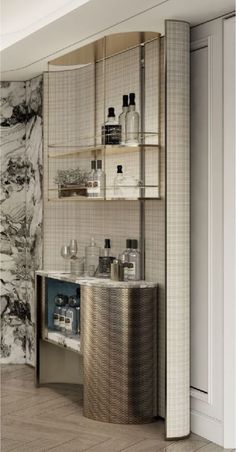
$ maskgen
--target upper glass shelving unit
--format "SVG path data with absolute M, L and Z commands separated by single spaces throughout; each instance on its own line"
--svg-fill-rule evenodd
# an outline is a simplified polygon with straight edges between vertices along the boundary
M 158 199 L 160 195 L 159 176 L 159 71 L 160 34 L 155 33 L 137 32 L 111 35 L 67 54 L 50 62 L 45 82 L 45 137 L 44 142 L 47 165 L 45 183 L 46 198 L 53 201 L 84 200 Z M 135 93 L 135 102 L 136 120 L 133 115 L 129 121 L 117 121 L 122 109 L 123 96 L 127 95 L 131 99 L 130 93 Z M 112 124 L 119 127 L 106 128 L 107 114 L 109 108 L 116 113 L 116 121 Z M 96 173 L 94 177 L 95 191 L 91 194 L 91 161 L 96 162 Z M 97 166 L 101 170 L 98 176 Z

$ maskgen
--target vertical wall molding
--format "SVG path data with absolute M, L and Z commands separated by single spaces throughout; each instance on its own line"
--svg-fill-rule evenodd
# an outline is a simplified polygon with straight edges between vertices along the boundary
M 223 446 L 223 335 L 223 223 L 222 219 L 223 211 L 223 132 L 222 127 L 223 119 L 222 115 L 223 95 L 222 60 L 223 53 L 222 48 L 223 39 L 222 32 L 222 19 L 216 20 L 193 28 L 191 32 L 191 50 L 195 51 L 207 46 L 208 56 L 208 109 L 207 113 L 208 119 L 207 129 L 208 135 L 207 153 L 208 167 L 208 242 L 207 246 L 208 252 L 208 292 L 207 297 L 208 329 L 207 334 L 208 346 L 208 394 L 204 394 L 199 390 L 191 388 L 191 430 L 196 433 Z
M 181 21 L 167 20 L 165 24 L 165 35 L 166 45 L 165 54 L 166 76 L 166 434 L 167 438 L 175 438 L 187 436 L 190 432 L 190 350 L 189 317 L 190 311 L 189 258 L 190 236 L 190 146 L 189 137 L 190 99 L 189 95 L 190 79 L 190 50 L 189 46 L 190 36 L 189 24 Z
M 208 215 L 207 219 L 208 223 L 207 230 L 208 228 L 208 264 L 207 262 L 208 270 L 208 303 L 207 307 L 208 315 L 208 329 L 207 334 L 208 342 L 207 346 L 208 350 L 208 366 L 207 370 L 208 376 L 208 390 L 207 394 L 201 391 L 201 388 L 191 388 L 191 396 L 205 403 L 212 404 L 213 392 L 213 380 L 212 382 L 213 374 L 213 289 L 212 285 L 213 279 L 213 253 L 212 249 L 213 243 L 213 225 L 214 221 L 213 216 L 213 201 L 212 203 L 213 195 L 213 163 L 214 159 L 213 152 L 213 142 L 212 138 L 213 134 L 213 119 L 214 115 L 213 106 L 213 94 L 212 90 L 213 84 L 213 47 L 212 36 L 208 36 L 207 38 L 199 39 L 191 43 L 191 51 L 197 51 L 207 46 L 208 56 L 208 110 L 207 114 L 208 118 L 208 154 L 207 158 L 208 162 Z

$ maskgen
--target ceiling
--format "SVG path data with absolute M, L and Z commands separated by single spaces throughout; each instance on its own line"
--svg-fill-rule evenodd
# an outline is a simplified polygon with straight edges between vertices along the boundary
M 234 0 L 126 0 L 39 0 L 1 0 L 2 34 L 2 49 L 0 53 L 1 63 L 1 78 L 6 81 L 17 80 L 27 80 L 47 70 L 47 63 L 51 60 L 108 34 L 125 31 L 155 31 L 164 33 L 164 19 L 175 19 L 187 21 L 193 26 L 227 13 L 234 11 Z
M 19 0 L 1 0 L 1 35 L 0 50 L 6 48 L 52 22 L 73 10 L 88 2 L 90 0 L 50 0 L 50 2 L 47 0 L 24 0 L 21 5 Z

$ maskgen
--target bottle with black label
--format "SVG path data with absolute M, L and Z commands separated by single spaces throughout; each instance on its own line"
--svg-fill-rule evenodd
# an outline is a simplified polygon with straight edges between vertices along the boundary
M 131 249 L 129 252 L 128 257 L 129 263 L 132 263 L 133 265 L 132 267 L 128 268 L 128 279 L 131 280 L 136 281 L 140 280 L 140 264 L 141 266 L 140 257 L 140 252 L 138 249 L 138 240 L 134 239 L 132 240 L 131 241 Z
M 55 330 L 61 330 L 62 323 L 60 323 L 61 312 L 63 307 L 67 304 L 68 298 L 66 295 L 62 294 L 57 294 L 54 300 L 55 306 L 53 314 L 53 325 Z
M 115 110 L 113 106 L 108 108 L 108 113 L 107 120 L 103 126 L 102 127 L 102 144 L 109 145 L 115 145 L 120 144 L 121 138 L 121 125 L 117 122 L 115 114 Z
M 59 330 L 60 329 L 59 326 L 59 320 L 61 311 L 61 307 L 59 306 L 55 306 L 53 317 L 53 325 L 55 330 Z
M 59 328 L 61 332 L 65 332 L 66 328 L 65 329 L 65 324 L 66 312 L 69 306 L 68 305 L 67 303 L 66 305 L 61 308 L 61 310 L 59 318 Z
M 129 254 L 131 250 L 131 244 L 132 240 L 131 239 L 127 239 L 126 242 L 126 248 L 121 254 L 119 257 L 119 258 L 123 264 L 128 264 L 129 262 Z M 128 267 L 130 266 L 126 265 L 124 267 L 124 280 L 126 281 L 128 280 L 129 270 L 131 273 L 131 270 L 132 266 Z
M 76 294 L 69 297 L 68 304 L 69 306 L 66 311 L 65 322 L 65 330 L 66 334 L 70 335 L 77 334 L 78 328 L 78 318 L 77 320 L 78 315 L 76 309 L 76 308 L 80 307 L 80 288 L 78 288 Z
M 110 277 L 111 265 L 111 264 L 115 258 L 110 255 L 111 253 L 111 243 L 110 239 L 106 238 L 105 240 L 104 247 L 101 254 L 102 254 L 99 258 L 99 277 L 108 278 Z

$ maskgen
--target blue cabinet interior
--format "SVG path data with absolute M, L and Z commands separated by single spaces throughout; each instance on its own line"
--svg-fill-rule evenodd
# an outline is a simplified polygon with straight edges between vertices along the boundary
M 57 280 L 49 278 L 46 278 L 46 308 L 48 325 L 48 329 L 52 330 L 54 329 L 53 320 L 53 316 L 55 305 L 54 300 L 56 295 L 59 294 L 63 294 L 68 296 L 75 295 L 77 290 L 80 286 L 79 285 L 74 283 Z

